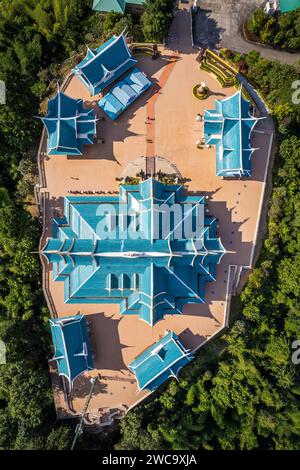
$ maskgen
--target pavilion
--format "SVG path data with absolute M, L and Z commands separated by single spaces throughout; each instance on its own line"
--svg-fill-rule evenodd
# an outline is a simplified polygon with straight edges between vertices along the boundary
M 134 13 L 138 13 L 142 11 L 142 7 L 145 1 L 146 0 L 93 0 L 93 10 L 106 13 L 107 12 L 115 12 L 124 14 L 126 10 Z
M 138 62 L 134 59 L 127 45 L 124 33 L 118 36 L 113 36 L 107 41 L 95 50 L 88 48 L 87 50 L 87 54 L 84 60 L 74 67 L 73 72 L 86 87 L 90 92 L 92 96 L 100 93 Z
M 190 350 L 186 349 L 175 333 L 171 331 L 167 331 L 164 337 L 148 348 L 141 354 L 127 367 L 135 374 L 138 386 L 138 392 L 146 389 L 152 392 L 156 390 L 161 385 L 170 377 L 173 377 L 177 379 L 179 370 L 191 361 L 194 357 Z
M 90 346 L 85 316 L 81 315 L 75 315 L 77 316 L 63 317 L 55 319 L 50 319 L 50 324 L 53 343 L 55 352 L 53 358 L 57 363 L 58 371 L 59 375 L 65 377 L 67 380 L 71 390 L 74 380 L 84 372 L 93 369 L 93 363 Z
M 204 136 L 206 145 L 216 145 L 216 175 L 222 177 L 233 177 L 238 178 L 251 176 L 251 158 L 255 149 L 251 147 L 251 133 L 259 118 L 253 117 L 250 112 L 250 102 L 243 97 L 241 89 L 235 95 L 222 100 L 216 100 L 216 109 L 205 111 L 204 118 Z
M 98 105 L 113 121 L 122 113 L 147 90 L 151 87 L 151 83 L 146 76 L 139 68 L 136 67 L 132 70 L 120 81 L 98 102 Z
M 184 304 L 205 303 L 205 283 L 216 280 L 216 266 L 220 261 L 225 251 L 220 239 L 216 237 L 216 220 L 205 214 L 205 197 L 187 195 L 183 187 L 178 185 L 167 186 L 151 178 L 136 185 L 120 185 L 120 196 L 73 196 L 65 198 L 64 217 L 53 221 L 53 238 L 48 239 L 42 252 L 50 263 L 53 263 L 53 275 L 55 280 L 64 282 L 65 303 L 120 303 L 120 314 L 126 315 L 133 314 L 152 326 L 167 314 L 182 314 Z
M 41 118 L 47 131 L 47 155 L 83 155 L 83 146 L 86 144 L 93 144 L 93 140 L 96 133 L 96 124 L 97 120 L 94 110 L 84 108 L 82 99 L 73 99 L 58 90 L 56 96 L 48 101 L 48 112 L 46 116 Z

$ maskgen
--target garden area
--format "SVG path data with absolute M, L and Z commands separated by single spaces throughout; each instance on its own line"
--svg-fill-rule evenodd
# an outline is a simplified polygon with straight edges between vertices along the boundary
M 239 70 L 233 65 L 226 61 L 227 57 L 223 58 L 215 53 L 207 49 L 202 57 L 201 62 L 200 68 L 203 70 L 213 74 L 221 85 L 223 87 L 227 87 L 236 86 L 237 82 L 236 76 Z
M 245 25 L 245 33 L 248 39 L 257 42 L 276 48 L 295 51 L 300 49 L 300 7 L 299 9 L 282 14 L 276 11 L 271 17 L 262 9 L 256 10 Z

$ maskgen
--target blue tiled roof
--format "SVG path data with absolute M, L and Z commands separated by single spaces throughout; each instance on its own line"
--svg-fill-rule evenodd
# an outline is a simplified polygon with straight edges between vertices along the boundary
M 216 145 L 216 172 L 217 176 L 230 177 L 247 177 L 251 176 L 251 157 L 254 150 L 251 146 L 251 133 L 257 121 L 250 113 L 250 103 L 242 97 L 242 92 L 238 91 L 236 94 L 221 101 L 216 100 L 216 110 L 205 111 L 204 120 L 204 132 L 206 144 Z
M 174 332 L 168 332 L 164 337 L 147 349 L 134 360 L 128 367 L 136 376 L 139 390 L 147 389 L 152 392 L 165 382 L 170 377 L 177 377 L 180 369 L 190 362 L 194 358 L 190 351 L 185 348 L 182 343 Z
M 121 81 L 116 84 L 99 102 L 98 105 L 113 121 L 126 109 L 143 93 L 151 86 L 151 83 L 145 75 L 137 68 L 136 68 Z
M 53 343 L 55 351 L 53 359 L 56 360 L 59 374 L 66 377 L 72 387 L 73 380 L 87 370 L 93 369 L 93 363 L 90 346 L 85 317 L 82 315 L 77 315 L 72 317 L 63 317 L 50 320 L 50 324 Z
M 49 262 L 53 263 L 53 275 L 56 280 L 65 282 L 65 303 L 119 303 L 121 314 L 135 314 L 152 326 L 167 314 L 181 314 L 186 303 L 205 303 L 205 286 L 206 282 L 215 280 L 215 267 L 220 261 L 225 251 L 221 241 L 215 236 L 215 219 L 205 216 L 204 198 L 200 196 L 187 196 L 181 185 L 167 186 L 150 178 L 136 186 L 120 186 L 120 198 L 109 196 L 74 196 L 65 198 L 64 219 L 54 219 L 53 239 L 48 239 L 43 251 Z M 171 214 L 170 220 L 164 218 L 164 214 L 176 203 L 177 219 Z M 198 229 L 194 234 L 186 233 L 188 229 Z
M 96 117 L 93 109 L 85 109 L 83 105 L 83 100 L 79 99 L 73 99 L 59 91 L 55 97 L 48 102 L 48 114 L 42 119 L 47 131 L 47 151 L 48 155 L 82 155 L 84 144 L 92 144 L 94 136 L 96 132 Z
M 89 90 L 93 96 L 99 93 L 112 83 L 138 62 L 134 59 L 128 47 L 124 35 L 117 36 L 119 37 L 114 36 L 105 43 L 95 50 L 88 49 L 86 58 L 84 60 L 74 67 L 73 72 Z
M 127 108 L 111 93 L 107 93 L 104 98 L 103 98 L 99 101 L 98 106 L 113 120 L 114 120 Z
M 136 94 L 140 96 L 143 93 L 151 86 L 151 82 L 149 80 L 141 70 L 137 67 L 135 67 L 124 79 L 128 84 L 134 90 Z
M 93 5 L 93 10 L 103 12 L 110 12 L 125 13 L 126 1 L 127 0 L 94 0 Z

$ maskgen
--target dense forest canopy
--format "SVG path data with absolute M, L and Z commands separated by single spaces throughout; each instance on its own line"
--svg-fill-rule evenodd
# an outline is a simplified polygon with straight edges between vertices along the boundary
M 243 63 L 249 78 L 264 94 L 276 121 L 279 142 L 274 172 L 274 184 L 267 238 L 258 263 L 239 299 L 234 302 L 234 320 L 229 331 L 200 351 L 194 362 L 183 371 L 179 383 L 172 381 L 161 391 L 128 415 L 121 423 L 121 436 L 118 432 L 92 437 L 85 435 L 79 444 L 83 448 L 152 449 L 300 449 L 300 393 L 299 368 L 291 363 L 291 345 L 294 339 L 300 338 L 300 293 L 298 280 L 300 269 L 300 139 L 299 134 L 300 110 L 291 100 L 292 82 L 299 77 L 299 68 L 264 60 L 256 52 L 245 56 L 233 55 L 236 64 Z M 63 423 L 56 423 L 47 363 L 51 348 L 48 326 L 49 313 L 43 299 L 39 261 L 36 254 L 41 228 L 33 204 L 32 190 L 36 177 L 36 151 L 41 128 L 39 122 L 32 117 L 39 112 L 40 101 L 51 93 L 52 87 L 85 49 L 85 44 L 98 45 L 113 32 L 121 32 L 125 24 L 132 34 L 142 39 L 160 41 L 170 24 L 173 1 L 147 0 L 146 10 L 140 22 L 128 15 L 108 14 L 104 20 L 90 9 L 91 2 L 86 0 L 0 0 L 0 78 L 7 84 L 7 104 L 0 107 L 0 338 L 6 342 L 8 363 L 0 368 L 0 449 L 61 449 L 69 447 L 72 434 L 70 427 Z M 161 12 L 168 15 L 167 22 Z

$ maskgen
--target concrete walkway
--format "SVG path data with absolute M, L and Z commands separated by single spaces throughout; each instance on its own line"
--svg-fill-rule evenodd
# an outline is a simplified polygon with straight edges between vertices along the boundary
M 242 26 L 252 11 L 264 4 L 265 0 L 253 0 L 250 2 L 247 0 L 203 0 L 201 3 L 201 8 L 198 12 L 195 25 L 195 44 L 201 47 L 216 49 L 222 47 L 228 48 L 236 52 L 247 53 L 253 50 L 260 52 L 261 56 L 270 60 L 278 60 L 283 63 L 292 64 L 300 60 L 300 54 L 281 51 L 249 42 L 245 39 L 242 33 Z
M 159 96 L 159 94 L 167 82 L 170 75 L 175 65 L 176 60 L 178 59 L 178 55 L 175 52 L 173 56 L 169 57 L 168 62 L 159 78 L 158 82 L 155 86 L 155 91 L 149 100 L 147 104 L 147 122 L 146 120 L 147 130 L 147 174 L 153 174 L 155 170 L 153 166 L 154 162 L 155 150 L 155 104 Z

